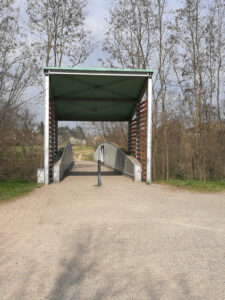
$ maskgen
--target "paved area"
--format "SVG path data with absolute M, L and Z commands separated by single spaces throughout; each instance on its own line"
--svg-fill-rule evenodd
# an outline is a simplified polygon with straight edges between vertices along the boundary
M 127 300 L 162 299 L 169 300 L 196 299 L 225 300 L 225 193 L 211 194 L 195 193 L 157 185 L 148 186 L 143 183 L 134 183 L 128 178 L 116 175 L 104 168 L 103 184 L 101 188 L 97 187 L 96 164 L 88 162 L 79 162 L 74 170 L 61 183 L 43 187 L 19 199 L 0 205 L 0 299 L 21 300 L 47 299 L 52 300 L 74 299 L 103 300 L 112 299 Z

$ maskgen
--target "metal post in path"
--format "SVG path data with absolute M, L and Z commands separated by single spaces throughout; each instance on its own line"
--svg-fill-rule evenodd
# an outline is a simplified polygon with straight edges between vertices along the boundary
M 101 186 L 102 185 L 101 180 L 101 160 L 98 160 L 98 186 Z

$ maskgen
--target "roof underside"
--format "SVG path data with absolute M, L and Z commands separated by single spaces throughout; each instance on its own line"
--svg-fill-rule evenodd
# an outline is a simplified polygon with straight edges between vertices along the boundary
M 127 121 L 129 120 L 136 105 L 146 88 L 148 77 L 154 73 L 150 70 L 132 70 L 110 69 L 86 69 L 52 68 L 45 68 L 45 73 L 50 74 L 50 99 L 54 100 L 56 111 L 56 119 L 64 121 Z

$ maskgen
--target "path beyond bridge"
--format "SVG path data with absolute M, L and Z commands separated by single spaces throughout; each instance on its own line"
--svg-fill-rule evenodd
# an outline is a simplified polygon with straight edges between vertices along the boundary
M 97 187 L 96 164 L 92 162 L 78 162 L 76 166 L 62 182 L 42 187 L 19 199 L 0 205 L 0 299 L 9 300 L 44 300 L 62 300 L 67 299 L 76 300 L 111 300 L 180 299 L 210 299 L 225 300 L 225 193 L 212 194 L 196 193 L 154 184 L 150 186 L 143 183 L 135 183 L 129 178 L 115 174 L 103 166 L 102 187 Z

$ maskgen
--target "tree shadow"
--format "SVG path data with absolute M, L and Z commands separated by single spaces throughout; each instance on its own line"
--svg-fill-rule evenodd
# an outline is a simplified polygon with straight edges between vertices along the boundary
M 149 299 L 153 300 L 164 299 L 178 299 L 177 296 L 181 295 L 181 299 L 192 299 L 192 294 L 188 282 L 186 274 L 179 274 L 171 278 L 171 274 L 168 274 L 168 278 L 159 278 L 151 269 L 151 265 L 141 267 L 142 272 L 140 276 L 140 267 L 137 263 L 134 270 L 130 270 L 127 264 L 127 254 L 126 250 L 127 244 L 127 239 L 122 242 L 121 238 L 116 238 L 122 230 L 117 227 L 117 231 L 110 235 L 107 229 L 94 230 L 88 226 L 83 225 L 76 232 L 74 236 L 75 239 L 70 247 L 71 257 L 61 260 L 60 267 L 62 270 L 55 282 L 54 286 L 47 299 L 52 300 L 60 300 L 67 299 L 76 300 L 87 299 L 91 300 L 112 299 Z M 171 279 L 176 289 L 171 292 Z
M 76 238 L 79 242 L 73 244 L 71 250 L 73 254 L 71 258 L 61 260 L 60 264 L 62 269 L 62 271 L 58 277 L 50 294 L 47 299 L 51 300 L 76 299 L 84 299 L 99 300 L 118 295 L 122 293 L 124 287 L 117 288 L 115 285 L 115 281 L 111 275 L 107 271 L 107 263 L 102 271 L 99 269 L 107 255 L 107 251 L 102 243 L 102 238 L 104 235 L 104 230 L 94 234 L 93 231 L 85 226 L 86 227 L 76 232 Z

